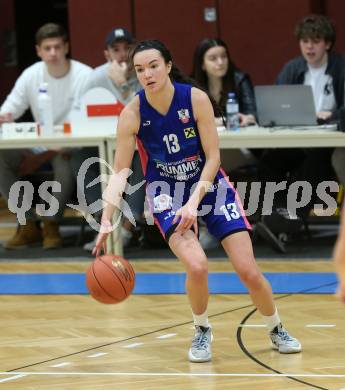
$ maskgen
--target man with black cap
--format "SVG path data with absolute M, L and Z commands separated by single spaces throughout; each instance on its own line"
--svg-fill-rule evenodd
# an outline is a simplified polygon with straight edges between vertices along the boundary
M 103 87 L 113 93 L 117 100 L 124 104 L 124 105 L 128 103 L 140 87 L 133 71 L 128 70 L 128 55 L 130 48 L 134 41 L 132 34 L 126 28 L 115 28 L 106 35 L 104 55 L 107 61 L 108 62 L 94 69 L 86 85 L 86 90 L 96 87 Z
M 134 39 L 131 33 L 126 28 L 115 28 L 106 35 L 104 54 L 107 61 L 106 63 L 94 69 L 89 76 L 83 93 L 92 88 L 102 87 L 110 91 L 114 96 L 116 100 L 124 105 L 128 104 L 140 87 L 134 71 L 128 68 L 129 58 L 128 54 Z M 86 200 L 89 205 L 102 198 L 101 186 L 99 184 L 88 187 L 88 184 L 99 176 L 99 168 L 97 164 L 92 164 L 89 168 L 85 178 L 84 188 L 77 188 L 84 193 Z M 126 199 L 136 221 L 141 218 L 144 210 L 145 192 L 144 186 L 142 186 Z M 70 161 L 75 177 L 77 177 L 80 167 L 87 158 L 94 157 L 98 157 L 98 148 L 84 148 L 73 153 Z M 135 153 L 132 166 L 133 173 L 128 179 L 131 186 L 143 182 L 143 174 L 138 153 Z M 123 245 L 126 246 L 130 243 L 133 235 L 132 231 L 134 226 L 125 218 L 121 229 L 122 235 Z M 90 251 L 94 248 L 95 242 L 93 241 L 84 245 L 84 249 Z M 95 219 L 100 219 L 101 213 L 95 213 L 90 210 Z

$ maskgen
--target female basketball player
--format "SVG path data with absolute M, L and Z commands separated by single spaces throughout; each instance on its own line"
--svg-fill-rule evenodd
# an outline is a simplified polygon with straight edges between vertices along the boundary
M 301 352 L 301 344 L 283 328 L 274 302 L 270 285 L 259 270 L 254 258 L 251 241 L 248 232 L 251 228 L 245 216 L 238 195 L 220 168 L 219 148 L 213 108 L 209 98 L 205 92 L 187 83 L 178 83 L 187 79 L 173 66 L 171 54 L 161 42 L 149 39 L 138 44 L 132 52 L 133 67 L 143 88 L 121 113 L 117 131 L 117 144 L 113 175 L 105 193 L 105 199 L 109 201 L 103 210 L 102 229 L 93 252 L 97 256 L 102 248 L 106 251 L 105 243 L 114 207 L 119 205 L 126 183 L 127 173 L 137 143 L 147 184 L 147 194 L 156 223 L 172 250 L 186 268 L 186 288 L 194 318 L 195 332 L 189 352 L 189 359 L 193 362 L 203 362 L 211 360 L 211 329 L 207 317 L 208 294 L 208 268 L 206 256 L 198 240 L 197 215 L 201 215 L 211 233 L 220 240 L 237 273 L 248 289 L 252 299 L 268 326 L 273 347 L 283 353 Z

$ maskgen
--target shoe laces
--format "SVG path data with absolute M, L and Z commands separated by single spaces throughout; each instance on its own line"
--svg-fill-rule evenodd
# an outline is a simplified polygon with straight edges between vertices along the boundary
M 275 334 L 279 334 L 278 335 L 282 340 L 287 341 L 293 341 L 293 339 L 283 327 L 278 325 L 276 329 L 278 330 L 276 332 L 275 330 L 271 333 Z
M 202 327 L 200 326 L 196 326 L 196 333 L 194 338 L 192 342 L 192 347 L 197 347 L 198 349 L 202 349 L 207 350 L 208 348 L 209 343 L 208 339 L 207 334 L 206 334 L 209 328 Z

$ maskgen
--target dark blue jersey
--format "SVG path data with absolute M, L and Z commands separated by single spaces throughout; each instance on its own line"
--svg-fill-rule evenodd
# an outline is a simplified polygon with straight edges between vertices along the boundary
M 163 115 L 153 108 L 147 101 L 144 90 L 139 91 L 140 105 L 140 128 L 137 135 L 138 147 L 146 180 L 150 183 L 154 181 L 166 181 L 170 183 L 178 181 L 191 182 L 198 181 L 205 162 L 205 156 L 202 147 L 196 122 L 194 118 L 191 100 L 191 85 L 187 84 L 174 83 L 175 92 L 171 104 L 167 113 Z
M 198 129 L 193 113 L 191 98 L 191 85 L 186 84 L 174 83 L 175 90 L 173 98 L 167 114 L 163 115 L 156 111 L 147 101 L 144 90 L 139 91 L 140 105 L 140 128 L 137 135 L 137 142 L 145 177 L 148 183 L 147 190 L 147 198 L 156 224 L 167 239 L 177 226 L 173 224 L 175 212 L 187 202 L 193 190 L 194 186 L 199 179 L 205 164 L 205 155 L 202 147 Z M 241 202 L 235 190 L 224 172 L 220 169 L 217 173 L 212 186 L 202 200 L 198 210 L 200 216 L 204 219 L 209 230 L 214 236 L 220 240 L 233 233 L 244 230 L 249 230 L 250 226 L 244 214 Z

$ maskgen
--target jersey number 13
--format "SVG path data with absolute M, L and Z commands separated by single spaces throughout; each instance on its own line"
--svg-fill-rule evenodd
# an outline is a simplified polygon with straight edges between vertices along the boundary
M 240 217 L 240 215 L 237 209 L 237 207 L 236 203 L 228 203 L 226 206 L 224 205 L 220 207 L 220 209 L 224 214 L 227 221 L 231 221 L 233 219 L 239 219 Z
M 167 147 L 169 154 L 176 153 L 180 151 L 180 146 L 178 142 L 178 138 L 176 134 L 171 133 L 172 134 L 167 135 L 164 135 L 163 140 L 165 143 Z

